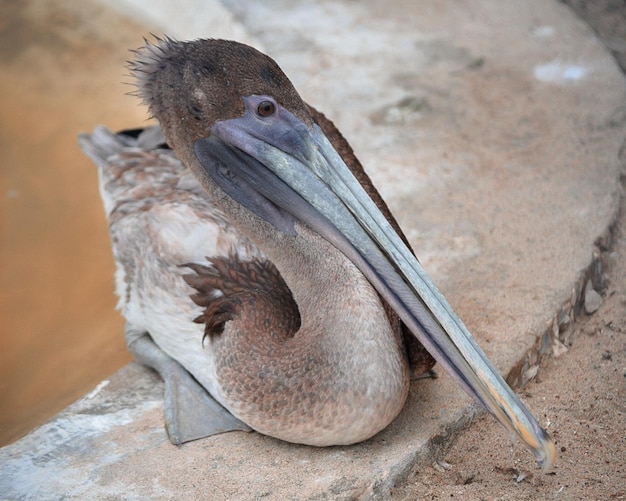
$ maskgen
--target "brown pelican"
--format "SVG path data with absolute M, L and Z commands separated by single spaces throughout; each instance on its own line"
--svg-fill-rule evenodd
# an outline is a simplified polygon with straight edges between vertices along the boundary
M 139 49 L 131 66 L 140 95 L 159 124 L 171 151 L 164 148 L 158 129 L 115 135 L 102 128 L 80 139 L 82 147 L 100 166 L 101 190 L 108 218 L 117 266 L 117 291 L 127 324 L 127 343 L 138 360 L 158 370 L 166 382 L 166 425 L 174 444 L 223 431 L 249 428 L 291 442 L 320 446 L 359 443 L 386 427 L 402 409 L 408 392 L 410 357 L 416 374 L 431 367 L 428 356 L 405 335 L 409 330 L 465 390 L 529 447 L 543 466 L 548 468 L 556 457 L 554 443 L 492 365 L 412 253 L 393 218 L 340 133 L 323 115 L 303 102 L 276 62 L 253 48 L 232 41 L 210 40 L 179 42 L 167 38 Z

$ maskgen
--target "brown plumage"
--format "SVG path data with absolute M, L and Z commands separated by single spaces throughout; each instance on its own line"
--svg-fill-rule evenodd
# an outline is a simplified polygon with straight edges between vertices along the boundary
M 224 333 L 224 323 L 241 318 L 245 331 L 255 332 L 260 326 L 268 325 L 271 318 L 271 331 L 267 334 L 279 341 L 293 337 L 300 327 L 300 317 L 298 308 L 288 287 L 273 264 L 265 260 L 241 261 L 235 255 L 207 258 L 209 266 L 191 263 L 185 266 L 196 272 L 183 277 L 190 286 L 198 291 L 190 296 L 194 303 L 204 308 L 204 312 L 193 321 L 205 326 L 205 335 L 210 337 Z
M 90 137 L 82 137 L 83 146 L 100 166 L 101 188 L 109 219 L 114 253 L 118 267 L 117 286 L 121 309 L 128 322 L 127 335 L 129 346 L 139 359 L 153 366 L 132 348 L 146 332 L 171 357 L 180 362 L 222 405 L 256 430 L 291 441 L 323 445 L 361 441 L 385 427 L 402 408 L 408 389 L 407 355 L 401 341 L 398 317 L 394 314 L 393 330 L 377 293 L 373 291 L 348 260 L 343 259 L 332 268 L 332 276 L 325 279 L 323 269 L 335 250 L 322 240 L 323 250 L 309 256 L 319 263 L 312 270 L 315 280 L 304 278 L 295 281 L 308 297 L 321 299 L 313 315 L 305 310 L 307 325 L 301 326 L 300 309 L 283 277 L 251 239 L 234 226 L 171 150 L 123 135 L 115 136 L 101 127 Z M 369 289 L 363 298 L 367 312 L 391 330 L 361 353 L 362 343 L 347 343 L 341 322 L 351 323 L 352 290 Z M 363 406 L 363 400 L 374 387 L 367 378 L 349 375 L 356 370 L 389 375 L 389 369 L 404 376 L 381 379 L 382 387 Z M 332 289 L 342 290 L 342 285 L 347 308 L 333 298 Z M 391 349 L 396 354 L 390 367 L 382 354 Z M 300 256 L 298 272 L 307 272 Z M 347 279 L 356 272 L 354 283 Z M 340 369 L 339 379 L 331 374 Z M 192 228 L 195 238 L 186 235 Z M 369 318 L 358 318 L 369 325 Z
M 388 425 L 402 409 L 408 392 L 410 362 L 417 374 L 430 369 L 435 361 L 414 338 L 418 338 L 467 391 L 531 448 L 541 462 L 548 465 L 554 460 L 554 444 L 502 379 L 413 255 L 402 232 L 342 135 L 327 118 L 301 100 L 291 83 L 273 60 L 249 46 L 221 40 L 201 40 L 183 43 L 164 38 L 137 51 L 131 69 L 138 80 L 138 91 L 176 155 L 162 149 L 148 130 L 134 138 L 98 129 L 92 138 L 81 137 L 82 146 L 101 168 L 101 184 L 118 268 L 117 288 L 127 325 L 127 342 L 137 359 L 159 370 L 166 383 L 165 414 L 170 438 L 176 443 L 223 431 L 251 428 L 283 440 L 320 446 L 352 443 L 367 439 Z

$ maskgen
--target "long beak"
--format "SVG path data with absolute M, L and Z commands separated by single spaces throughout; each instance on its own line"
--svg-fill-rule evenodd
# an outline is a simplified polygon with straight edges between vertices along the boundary
M 317 125 L 311 128 L 267 96 L 245 97 L 246 111 L 245 116 L 216 123 L 209 137 L 195 142 L 195 154 L 210 176 L 233 198 L 287 234 L 297 234 L 295 220 L 304 222 L 329 241 L 352 260 L 423 345 L 475 400 L 479 401 L 497 420 L 531 449 L 544 469 L 548 469 L 557 457 L 554 443 L 492 365 L 473 337 L 419 263 L 358 182 Z M 258 110 L 269 102 L 275 108 L 270 116 L 259 116 Z

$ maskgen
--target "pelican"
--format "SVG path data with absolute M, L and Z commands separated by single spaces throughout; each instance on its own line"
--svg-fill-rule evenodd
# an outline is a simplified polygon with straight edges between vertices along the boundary
M 130 67 L 137 83 L 137 91 L 160 127 L 114 134 L 101 127 L 78 141 L 99 167 L 100 187 L 108 220 L 116 264 L 116 290 L 126 323 L 127 346 L 139 361 L 159 371 L 165 382 L 165 422 L 171 441 L 176 444 L 221 432 L 251 429 L 289 442 L 321 446 L 353 444 L 368 439 L 383 429 L 400 413 L 407 397 L 410 377 L 428 371 L 436 359 L 474 399 L 526 445 L 545 469 L 551 466 L 557 454 L 551 438 L 501 377 L 415 257 L 389 211 L 341 134 L 326 117 L 303 101 L 278 65 L 269 57 L 242 43 L 213 39 L 184 42 L 160 37 L 137 50 Z

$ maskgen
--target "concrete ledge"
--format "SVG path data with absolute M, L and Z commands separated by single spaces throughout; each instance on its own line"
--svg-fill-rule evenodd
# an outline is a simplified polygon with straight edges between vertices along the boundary
M 608 54 L 588 29 L 557 1 L 533 0 L 526 2 L 480 0 L 467 7 L 451 1 L 413 2 L 394 2 L 394 10 L 375 2 L 340 4 L 325 1 L 290 8 L 280 2 L 223 2 L 252 40 L 278 61 L 305 98 L 337 122 L 392 207 L 421 259 L 495 363 L 517 385 L 534 372 L 539 356 L 558 346 L 559 330 L 579 312 L 581 294 L 589 279 L 600 288 L 602 273 L 596 241 L 608 236 L 618 208 L 620 167 L 618 156 L 626 123 L 623 77 Z M 176 447 L 168 443 L 162 426 L 162 383 L 149 371 L 131 363 L 89 395 L 22 440 L 0 450 L 0 484 L 7 499 L 41 499 L 174 498 L 251 499 L 383 498 L 419 461 L 440 448 L 479 411 L 444 373 L 439 379 L 414 382 L 405 409 L 390 427 L 362 445 L 321 449 L 283 443 L 255 433 L 232 433 Z M 535 415 L 544 416 L 547 403 L 531 402 Z

